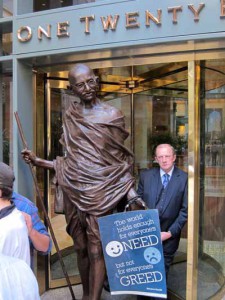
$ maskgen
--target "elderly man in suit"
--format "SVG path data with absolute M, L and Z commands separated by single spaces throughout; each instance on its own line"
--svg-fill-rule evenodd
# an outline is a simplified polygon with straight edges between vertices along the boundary
M 154 168 L 145 170 L 141 173 L 137 192 L 147 205 L 149 209 L 158 209 L 161 229 L 161 237 L 163 245 L 165 267 L 166 275 L 168 275 L 169 268 L 173 260 L 175 253 L 178 248 L 180 239 L 181 231 L 187 220 L 187 173 L 178 168 L 174 164 L 176 158 L 175 149 L 169 144 L 161 144 L 156 147 L 155 154 L 155 158 L 158 163 L 160 168 Z M 137 299 L 148 299 L 150 298 L 141 296 Z

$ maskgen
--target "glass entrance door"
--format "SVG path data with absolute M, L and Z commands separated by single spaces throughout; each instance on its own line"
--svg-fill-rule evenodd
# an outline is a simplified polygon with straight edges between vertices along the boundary
M 186 299 L 186 295 L 193 294 L 187 299 L 207 299 L 215 295 L 215 299 L 220 299 L 223 294 L 225 281 L 224 272 L 224 220 L 223 216 L 224 200 L 224 89 L 225 77 L 224 60 L 208 60 L 198 64 L 183 62 L 176 63 L 143 65 L 112 68 L 103 68 L 94 70 L 100 79 L 99 98 L 104 101 L 122 110 L 126 118 L 126 129 L 131 133 L 125 145 L 134 152 L 135 158 L 133 172 L 137 183 L 141 169 L 150 168 L 157 165 L 154 159 L 154 147 L 160 143 L 171 143 L 177 151 L 176 165 L 189 173 L 189 181 L 191 188 L 189 192 L 189 207 L 188 228 L 196 230 L 187 236 L 186 226 L 183 230 L 180 245 L 173 264 L 170 269 L 168 281 L 169 292 L 174 299 Z M 62 116 L 69 104 L 74 99 L 68 87 L 67 72 L 61 72 L 57 74 L 46 74 L 45 79 L 45 97 L 38 91 L 40 112 L 45 106 L 45 126 L 43 127 L 43 117 L 37 108 L 37 149 L 41 149 L 46 145 L 45 157 L 51 160 L 58 155 L 65 155 L 59 141 L 62 131 Z M 63 214 L 55 214 L 54 209 L 54 200 L 55 188 L 52 180 L 55 174 L 47 174 L 46 181 L 43 191 L 47 196 L 50 217 L 56 237 L 62 252 L 67 271 L 73 284 L 80 281 L 71 239 L 66 233 L 66 222 Z M 67 285 L 54 247 L 49 261 L 50 287 Z M 193 134 L 195 123 L 199 128 L 199 136 Z M 190 87 L 199 91 L 199 97 L 190 91 Z M 192 83 L 194 71 L 198 81 Z M 43 176 L 40 172 L 39 182 L 43 182 Z M 45 132 L 45 139 L 41 137 L 41 132 Z M 195 150 L 200 156 L 193 157 Z M 41 103 L 41 98 L 45 99 L 45 105 Z M 191 116 L 199 111 L 197 117 Z M 194 169 L 199 172 L 194 175 Z M 43 157 L 44 153 L 37 153 Z
M 73 99 L 69 89 L 67 89 L 68 82 L 67 78 L 63 78 L 63 73 L 61 73 L 60 77 L 45 76 L 45 87 L 46 95 L 45 99 L 46 115 L 46 130 L 45 134 L 46 146 L 46 153 L 49 160 L 53 160 L 58 156 L 64 156 L 64 149 L 60 142 L 62 131 L 62 119 L 65 112 Z M 76 255 L 73 246 L 72 238 L 66 233 L 66 221 L 63 212 L 59 213 L 55 206 L 56 193 L 54 181 L 54 173 L 49 173 L 47 177 L 47 186 L 46 184 L 49 211 L 49 215 L 57 241 L 65 266 L 65 268 L 70 278 L 71 283 L 74 284 L 80 283 L 80 279 L 76 259 Z M 67 284 L 55 247 L 53 245 L 49 261 L 49 279 L 50 287 L 54 287 L 63 286 Z

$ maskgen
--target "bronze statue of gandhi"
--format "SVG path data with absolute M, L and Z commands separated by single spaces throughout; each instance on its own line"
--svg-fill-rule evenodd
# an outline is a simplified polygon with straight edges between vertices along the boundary
M 78 266 L 83 287 L 83 300 L 99 300 L 106 275 L 105 266 L 97 219 L 102 216 L 114 213 L 122 199 L 126 197 L 128 202 L 132 199 L 137 199 L 137 194 L 134 188 L 134 179 L 130 172 L 133 162 L 133 154 L 124 146 L 124 142 L 128 135 L 124 125 L 124 116 L 120 110 L 100 101 L 97 97 L 98 79 L 87 65 L 77 63 L 69 72 L 69 81 L 71 90 L 80 99 L 80 103 L 73 101 L 63 117 L 63 133 L 60 141 L 66 149 L 66 157 L 58 157 L 53 161 L 44 160 L 38 157 L 30 150 L 24 149 L 22 154 L 25 161 L 36 166 L 55 170 L 56 183 L 62 188 L 64 208 L 67 224 L 67 232 L 72 237 L 77 255 Z M 139 208 L 143 208 L 144 204 L 138 198 Z

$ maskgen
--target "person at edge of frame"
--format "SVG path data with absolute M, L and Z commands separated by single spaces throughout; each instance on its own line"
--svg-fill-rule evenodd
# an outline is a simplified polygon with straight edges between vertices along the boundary
M 10 200 L 15 206 L 18 210 L 22 212 L 24 218 L 28 229 L 30 245 L 30 257 L 31 255 L 30 262 L 31 267 L 33 270 L 33 265 L 34 261 L 33 257 L 34 253 L 34 250 L 38 251 L 41 255 L 45 255 L 49 254 L 52 248 L 52 241 L 47 230 L 45 226 L 41 220 L 38 214 L 38 209 L 34 203 L 25 197 L 19 194 L 12 190 L 12 195 Z M 7 165 L 0 161 L 0 184 L 4 182 L 7 179 L 6 168 Z M 13 184 L 15 178 L 13 172 L 13 176 L 8 179 Z
M 46 227 L 39 217 L 38 210 L 37 206 L 30 200 L 24 196 L 14 191 L 13 190 L 12 199 L 11 199 L 17 208 L 19 210 L 22 212 L 26 222 L 28 228 L 30 244 L 31 263 L 31 267 L 33 270 L 34 258 L 34 251 L 36 251 L 41 255 L 47 255 L 51 252 L 52 246 L 52 240 L 48 232 Z
M 18 210 L 12 200 L 11 201 L 13 191 L 14 175 L 12 168 L 0 161 L 0 300 L 12 300 L 16 299 L 33 300 L 40 300 L 38 284 L 34 274 L 30 267 L 30 247 L 28 235 L 29 235 L 29 230 L 22 212 Z

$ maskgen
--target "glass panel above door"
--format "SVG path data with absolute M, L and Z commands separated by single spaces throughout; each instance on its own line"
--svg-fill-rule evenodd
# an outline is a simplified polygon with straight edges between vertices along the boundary
M 99 69 L 98 74 L 100 81 L 100 89 L 99 94 L 100 98 L 106 101 L 113 99 L 117 99 L 122 95 L 130 95 L 130 106 L 126 105 L 120 107 L 129 120 L 127 128 L 130 132 L 131 136 L 130 146 L 135 155 L 135 161 L 134 172 L 137 179 L 140 169 L 149 168 L 155 164 L 154 157 L 154 149 L 157 144 L 162 143 L 171 143 L 177 151 L 177 165 L 186 170 L 187 168 L 187 142 L 188 128 L 187 107 L 188 103 L 187 72 L 187 62 L 181 62 L 175 63 L 148 65 L 131 66 L 120 68 L 115 68 Z M 122 104 L 126 98 L 120 98 Z M 127 111 L 130 109 L 130 117 Z

